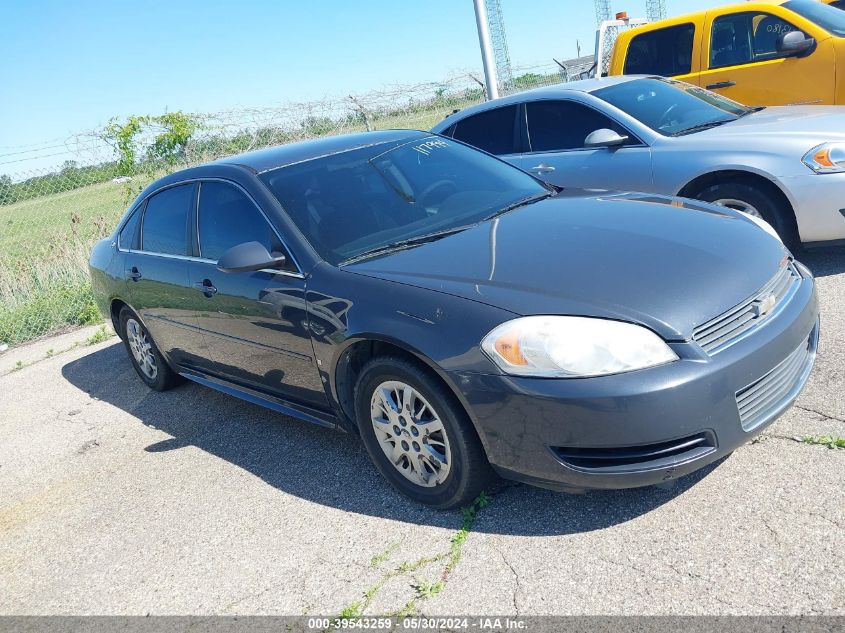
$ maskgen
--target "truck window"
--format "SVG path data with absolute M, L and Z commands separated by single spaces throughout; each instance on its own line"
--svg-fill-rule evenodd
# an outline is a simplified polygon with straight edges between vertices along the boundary
M 838 0 L 828 5 L 812 0 L 790 0 L 783 5 L 784 9 L 791 11 L 814 23 L 836 37 L 845 37 L 845 14 L 840 10 L 845 9 L 845 0 Z
M 780 35 L 797 29 L 792 24 L 772 14 L 756 12 L 746 12 L 725 15 L 715 18 L 712 29 L 710 52 L 710 68 L 717 68 L 766 60 L 779 56 L 776 46 Z
M 690 23 L 647 32 L 636 36 L 629 43 L 623 74 L 651 74 L 667 76 L 672 76 L 690 73 L 691 69 L 693 42 L 695 27 Z

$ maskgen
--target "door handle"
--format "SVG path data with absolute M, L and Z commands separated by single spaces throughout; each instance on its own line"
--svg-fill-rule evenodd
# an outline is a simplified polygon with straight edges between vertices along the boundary
M 728 80 L 729 81 L 724 81 L 711 84 L 706 86 L 706 90 L 711 90 L 731 87 L 735 86 L 737 82 Z
M 555 171 L 555 167 L 541 163 L 541 164 L 533 167 L 528 170 L 530 171 L 540 173 L 547 173 Z
M 208 279 L 204 279 L 203 281 L 194 282 L 193 286 L 197 289 L 203 292 L 208 297 L 212 296 L 218 292 L 217 288 L 213 286 L 212 282 Z
M 142 277 L 142 275 L 137 268 L 133 266 L 132 268 L 126 269 L 126 277 L 128 280 L 137 281 Z

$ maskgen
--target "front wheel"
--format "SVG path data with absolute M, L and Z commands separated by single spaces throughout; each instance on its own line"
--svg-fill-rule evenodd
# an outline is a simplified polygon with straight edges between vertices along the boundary
M 770 224 L 789 248 L 795 250 L 800 247 L 796 221 L 790 208 L 786 207 L 783 202 L 763 189 L 740 182 L 725 182 L 708 187 L 695 196 L 700 200 L 727 207 L 764 220 Z
M 373 359 L 365 365 L 356 384 L 355 397 L 356 415 L 363 442 L 373 462 L 384 477 L 398 490 L 415 501 L 436 508 L 451 508 L 470 504 L 494 477 L 480 441 L 462 408 L 440 383 L 425 370 L 401 358 L 386 357 Z

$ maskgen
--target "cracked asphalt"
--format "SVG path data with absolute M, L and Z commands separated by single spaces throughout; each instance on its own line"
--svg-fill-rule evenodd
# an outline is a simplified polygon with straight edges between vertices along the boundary
M 795 441 L 807 435 L 845 435 L 845 249 L 811 251 L 802 258 L 817 274 L 822 308 L 822 336 L 816 370 L 797 404 L 758 439 L 715 466 L 664 487 L 570 496 L 508 483 L 491 492 L 489 505 L 479 511 L 456 566 L 446 575 L 443 559 L 392 574 L 400 565 L 445 553 L 463 520 L 459 512 L 433 512 L 406 501 L 380 480 L 357 440 L 278 415 L 193 384 L 162 394 L 150 392 L 136 377 L 118 340 L 74 348 L 0 375 L 0 614 L 334 614 L 364 599 L 365 592 L 375 586 L 364 613 L 384 615 L 412 602 L 425 615 L 658 614 L 845 614 L 845 451 Z M 420 598 L 419 586 L 442 581 L 439 591 Z

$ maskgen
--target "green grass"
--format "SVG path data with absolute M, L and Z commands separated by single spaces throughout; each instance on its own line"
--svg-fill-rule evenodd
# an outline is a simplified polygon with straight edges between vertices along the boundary
M 72 327 L 100 322 L 102 318 L 94 302 L 87 269 L 88 254 L 95 241 L 109 234 L 134 195 L 162 173 L 138 176 L 127 185 L 108 182 L 89 185 L 58 193 L 45 192 L 43 196 L 0 207 L 0 342 L 13 346 Z M 409 103 L 405 111 L 370 115 L 370 129 L 409 128 L 427 130 L 454 110 L 472 105 L 480 99 L 480 91 L 475 90 L 418 103 Z M 329 134 L 365 131 L 364 120 L 346 121 L 314 131 Z M 193 158 L 204 161 L 220 157 L 202 155 Z M 549 83 L 548 77 L 539 77 L 538 84 Z
M 47 195 L 6 206 L 0 206 L 0 259 L 2 265 L 9 266 L 18 261 L 31 261 L 35 258 L 52 258 L 59 247 L 67 244 L 68 240 L 88 243 L 109 232 L 126 207 L 124 186 L 109 182 L 89 186 L 53 195 Z
M 101 322 L 102 318 L 94 301 L 87 268 L 88 255 L 94 242 L 110 233 L 128 203 L 126 186 L 113 183 L 101 183 L 0 207 L 0 343 L 15 345 L 69 328 Z
M 802 440 L 804 443 L 824 446 L 830 449 L 845 449 L 845 438 L 838 436 L 828 435 L 826 436 L 805 436 Z
M 489 505 L 491 499 L 484 491 L 470 505 L 461 509 L 462 517 L 461 528 L 451 537 L 449 550 L 414 560 L 403 562 L 391 570 L 384 572 L 378 580 L 364 591 L 362 598 L 346 605 L 336 616 L 341 620 L 352 620 L 362 617 L 374 598 L 391 579 L 410 574 L 437 563 L 443 564 L 439 574 L 439 579 L 433 582 L 417 579 L 409 585 L 414 589 L 414 595 L 407 603 L 386 615 L 399 618 L 418 614 L 421 603 L 441 593 L 446 586 L 450 576 L 460 561 L 462 550 L 471 532 L 480 511 Z M 371 559 L 371 567 L 375 567 L 386 559 L 399 544 L 389 546 Z
M 90 346 L 98 344 L 107 340 L 114 335 L 106 330 L 105 326 L 101 326 L 97 331 L 86 340 L 86 344 Z

